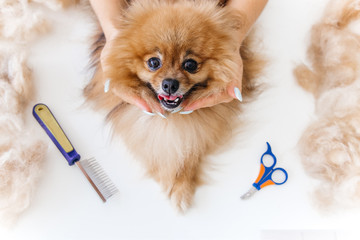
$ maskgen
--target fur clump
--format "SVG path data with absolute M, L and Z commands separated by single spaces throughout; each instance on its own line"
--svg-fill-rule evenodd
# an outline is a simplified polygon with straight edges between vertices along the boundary
M 311 44 L 308 50 L 308 55 L 312 66 L 299 65 L 294 72 L 299 84 L 314 95 L 316 102 L 316 112 L 318 119 L 311 124 L 304 133 L 299 143 L 303 164 L 307 173 L 320 181 L 320 187 L 314 192 L 318 205 L 325 209 L 336 206 L 352 206 L 360 203 L 360 71 L 360 36 L 352 30 L 354 26 L 359 27 L 360 11 L 360 0 L 333 0 L 329 4 L 321 21 L 312 27 L 311 36 Z
M 149 104 L 159 104 L 158 93 L 164 78 L 176 78 L 182 88 L 187 89 L 184 95 L 185 101 L 192 101 L 224 90 L 229 82 L 234 80 L 240 66 L 236 61 L 241 56 L 244 66 L 243 83 L 243 95 L 246 103 L 255 89 L 254 80 L 260 72 L 264 63 L 260 57 L 252 51 L 252 42 L 249 38 L 245 40 L 239 53 L 239 48 L 235 28 L 240 28 L 243 23 L 243 14 L 219 6 L 219 2 L 210 0 L 194 1 L 185 0 L 171 1 L 138 0 L 130 2 L 119 22 L 120 35 L 111 42 L 112 52 L 106 57 L 104 66 L 100 66 L 99 59 L 101 50 L 105 43 L 104 37 L 100 37 L 94 45 L 93 57 L 94 77 L 84 90 L 87 100 L 92 101 L 98 110 L 105 111 L 108 121 L 113 125 L 114 135 L 121 137 L 126 145 L 145 167 L 148 174 L 160 184 L 178 210 L 185 211 L 192 203 L 196 187 L 201 185 L 206 156 L 226 145 L 234 134 L 240 124 L 241 103 L 236 100 L 211 107 L 199 109 L 188 115 L 176 113 L 166 113 L 167 120 L 157 116 L 146 116 L 138 107 L 129 104 L 122 99 L 123 93 L 131 93 L 142 98 Z M 197 73 L 187 73 L 181 65 L 190 56 L 202 64 Z M 146 62 L 149 58 L 161 55 L 163 65 L 156 71 L 148 71 Z M 104 94 L 104 83 L 107 78 L 111 79 L 110 91 Z
M 43 5 L 44 5 L 52 10 L 60 10 L 71 6 L 77 4 L 81 2 L 81 0 L 26 0 L 30 3 L 39 3 Z
M 32 93 L 31 82 L 31 73 L 25 63 L 25 58 L 23 54 L 15 54 L 8 56 L 3 52 L 0 57 L 0 137 L 0 219 L 6 223 L 10 223 L 16 219 L 17 215 L 27 208 L 30 202 L 36 183 L 39 178 L 46 151 L 46 145 L 40 141 L 35 139 L 31 133 L 26 129 L 24 119 L 24 111 L 25 103 L 29 100 Z
M 2 0 L 0 3 L 0 40 L 7 39 L 18 43 L 25 44 L 36 38 L 39 34 L 46 33 L 50 28 L 49 22 L 46 18 L 43 6 L 44 6 L 52 10 L 59 10 L 70 6 L 79 2 L 81 0 Z
M 13 223 L 17 216 L 29 206 L 32 196 L 36 188 L 36 184 L 41 174 L 42 163 L 44 162 L 46 150 L 46 144 L 36 139 L 26 126 L 25 121 L 25 117 L 26 103 L 29 102 L 33 94 L 32 87 L 32 74 L 26 63 L 26 51 L 29 42 L 39 35 L 48 31 L 49 26 L 41 6 L 42 5 L 55 10 L 67 6 L 76 0 L 2 0 L 0 3 L 0 38 L 1 42 L 0 49 L 0 222 L 7 224 Z
M 32 8 L 29 4 L 27 0 L 3 0 L 0 4 L 0 39 L 7 39 L 18 43 L 23 44 L 35 38 L 39 33 L 45 33 L 48 29 L 48 25 L 45 19 L 44 15 L 40 10 L 36 10 Z

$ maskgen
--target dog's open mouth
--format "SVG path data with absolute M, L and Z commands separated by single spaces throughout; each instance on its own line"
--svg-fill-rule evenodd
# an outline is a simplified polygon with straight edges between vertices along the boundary
M 161 104 L 165 107 L 169 109 L 173 109 L 178 107 L 181 103 L 183 99 L 183 95 L 177 95 L 179 96 L 173 95 L 169 95 L 159 94 L 158 96 L 158 100 L 159 98 Z

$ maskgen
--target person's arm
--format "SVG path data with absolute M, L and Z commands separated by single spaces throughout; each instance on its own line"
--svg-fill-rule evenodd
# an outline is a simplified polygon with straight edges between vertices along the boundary
M 97 17 L 101 27 L 107 40 L 111 39 L 117 32 L 117 30 L 115 26 L 116 18 L 121 14 L 122 10 L 125 6 L 126 2 L 125 0 L 89 0 L 92 7 Z
M 258 18 L 265 7 L 268 1 L 269 0 L 229 0 L 227 7 L 229 7 L 235 10 L 237 10 L 245 14 L 246 19 L 243 27 L 239 33 L 239 39 L 240 43 L 242 42 Z
M 243 64 L 239 54 L 238 63 L 239 66 L 238 71 L 238 79 L 234 79 L 231 83 L 228 84 L 226 91 L 221 93 L 197 100 L 189 105 L 185 106 L 184 111 L 187 112 L 191 112 L 196 109 L 214 106 L 220 103 L 229 102 L 235 99 L 242 101 L 242 97 L 241 93 Z M 229 7 L 239 11 L 245 16 L 245 21 L 243 27 L 239 30 L 238 35 L 238 43 L 240 48 L 242 42 L 256 21 L 267 4 L 268 0 L 229 0 L 229 1 L 226 7 Z

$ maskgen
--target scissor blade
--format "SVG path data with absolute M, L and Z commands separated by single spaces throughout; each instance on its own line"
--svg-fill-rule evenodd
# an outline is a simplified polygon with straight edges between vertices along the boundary
M 255 187 L 251 187 L 245 194 L 241 196 L 241 199 L 244 200 L 249 199 L 251 197 L 258 191 Z

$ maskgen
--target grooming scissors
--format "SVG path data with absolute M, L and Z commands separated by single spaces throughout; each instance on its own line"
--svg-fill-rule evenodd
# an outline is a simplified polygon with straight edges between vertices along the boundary
M 267 186 L 272 185 L 279 185 L 283 184 L 287 181 L 288 177 L 288 175 L 286 171 L 282 168 L 274 168 L 276 164 L 277 161 L 275 156 L 272 152 L 270 144 L 267 141 L 267 150 L 261 157 L 261 162 L 260 171 L 258 176 L 253 185 L 242 197 L 240 198 L 244 200 L 249 198 L 252 196 L 261 189 Z

